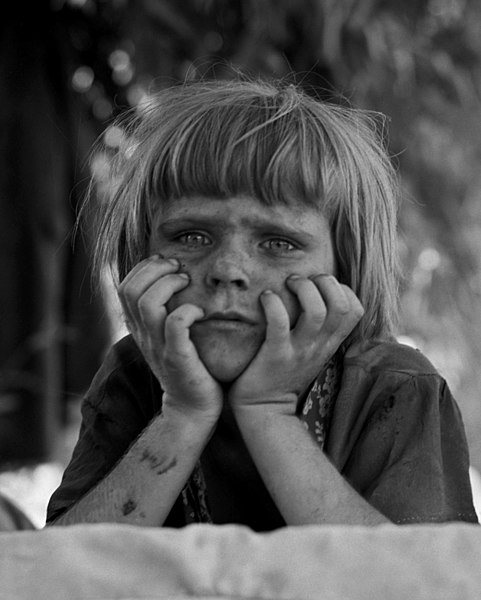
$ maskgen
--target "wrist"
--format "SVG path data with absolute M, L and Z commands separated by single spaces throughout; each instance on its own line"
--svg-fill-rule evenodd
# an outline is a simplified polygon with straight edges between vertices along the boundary
M 165 394 L 162 401 L 162 416 L 170 421 L 174 421 L 186 425 L 192 424 L 198 427 L 207 426 L 215 426 L 220 416 L 222 409 L 222 405 L 220 402 L 218 406 L 192 406 L 178 400 L 167 394 Z
M 287 393 L 273 396 L 266 396 L 261 398 L 251 399 L 245 399 L 239 398 L 231 401 L 232 410 L 235 416 L 241 418 L 251 418 L 255 419 L 261 416 L 269 417 L 273 418 L 277 416 L 284 417 L 296 417 L 297 395 L 293 393 Z

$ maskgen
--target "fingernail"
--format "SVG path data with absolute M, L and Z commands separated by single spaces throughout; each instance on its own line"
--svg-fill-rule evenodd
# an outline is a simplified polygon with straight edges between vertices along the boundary
M 178 259 L 174 258 L 168 258 L 167 261 L 174 266 L 178 267 L 180 263 L 179 263 Z
M 289 281 L 290 280 L 297 280 L 301 278 L 299 275 L 295 274 L 288 276 Z
M 273 294 L 273 291 L 271 290 L 264 290 L 262 293 L 262 295 L 268 295 Z
M 184 279 L 190 279 L 189 275 L 187 273 L 181 272 L 183 273 L 178 273 L 178 276 L 183 278 Z

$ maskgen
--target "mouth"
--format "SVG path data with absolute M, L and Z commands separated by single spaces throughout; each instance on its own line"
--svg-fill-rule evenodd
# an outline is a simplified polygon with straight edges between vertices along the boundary
M 227 311 L 223 312 L 217 311 L 219 312 L 214 312 L 207 315 L 202 320 L 202 322 L 207 322 L 212 321 L 216 322 L 220 321 L 236 323 L 241 323 L 251 325 L 258 325 L 257 321 L 248 316 L 238 312 L 234 311 Z

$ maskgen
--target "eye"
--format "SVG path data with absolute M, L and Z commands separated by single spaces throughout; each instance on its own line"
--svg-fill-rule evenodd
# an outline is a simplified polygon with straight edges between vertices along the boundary
M 204 234 L 196 231 L 186 232 L 176 236 L 175 240 L 181 244 L 189 247 L 194 248 L 205 246 L 210 244 L 211 242 L 210 238 Z
M 281 238 L 271 238 L 262 243 L 262 246 L 267 249 L 276 253 L 288 253 L 298 249 L 298 247 L 291 242 L 285 239 Z

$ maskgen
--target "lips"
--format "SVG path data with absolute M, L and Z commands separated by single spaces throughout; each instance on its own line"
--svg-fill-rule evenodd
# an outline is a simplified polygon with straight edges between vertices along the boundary
M 242 313 L 235 311 L 218 311 L 207 314 L 202 321 L 217 321 L 236 322 L 243 323 L 251 325 L 257 325 L 258 322 L 252 318 Z

